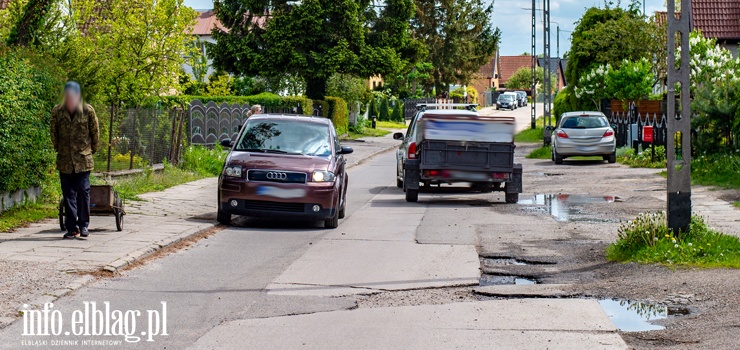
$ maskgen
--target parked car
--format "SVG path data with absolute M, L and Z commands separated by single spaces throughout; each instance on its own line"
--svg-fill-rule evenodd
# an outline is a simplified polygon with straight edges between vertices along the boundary
M 528 106 L 528 100 L 527 93 L 523 91 L 516 91 L 520 99 L 518 101 L 522 102 L 518 105 L 521 106 Z
M 551 146 L 552 160 L 557 164 L 562 164 L 565 158 L 573 156 L 602 156 L 605 161 L 612 163 L 616 163 L 616 142 L 614 129 L 610 125 L 605 115 L 601 112 L 589 111 L 583 112 L 571 112 L 562 114 L 559 122 L 551 137 Z
M 510 94 L 500 94 L 497 100 L 497 109 L 507 109 L 514 110 L 517 108 L 517 104 L 516 100 L 514 96 Z
M 437 184 L 471 183 L 474 190 L 483 192 L 504 191 L 506 203 L 516 203 L 522 190 L 522 166 L 514 163 L 514 137 L 516 125 L 514 117 L 481 116 L 474 110 L 453 109 L 442 107 L 438 109 L 427 109 L 431 105 L 422 105 L 421 110 L 412 121 L 405 136 L 402 132 L 394 134 L 394 139 L 402 141 L 397 153 L 397 186 L 404 189 L 406 201 L 417 202 L 421 183 L 426 187 Z
M 303 116 L 262 114 L 249 117 L 235 141 L 223 140 L 221 144 L 231 149 L 219 179 L 217 220 L 223 224 L 229 224 L 233 215 L 285 218 L 290 217 L 323 220 L 326 228 L 336 228 L 346 212 L 348 177 L 345 171 L 345 155 L 353 152 L 352 148 L 341 146 L 332 123 L 329 119 Z
M 513 97 L 516 103 L 515 104 L 515 109 L 522 106 L 522 103 L 521 98 L 518 93 L 509 91 L 510 92 L 505 92 L 504 95 L 509 95 Z

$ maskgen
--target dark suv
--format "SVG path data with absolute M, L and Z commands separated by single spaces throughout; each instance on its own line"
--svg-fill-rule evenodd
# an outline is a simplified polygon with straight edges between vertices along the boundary
M 354 152 L 351 148 L 341 146 L 332 123 L 329 119 L 317 117 L 274 115 L 251 116 L 241 130 L 236 141 L 222 140 L 221 144 L 232 148 L 219 178 L 218 207 L 217 219 L 220 223 L 229 225 L 232 214 L 257 217 L 291 217 L 324 220 L 326 228 L 337 228 L 339 219 L 345 216 L 348 178 L 345 169 L 346 162 L 343 155 Z

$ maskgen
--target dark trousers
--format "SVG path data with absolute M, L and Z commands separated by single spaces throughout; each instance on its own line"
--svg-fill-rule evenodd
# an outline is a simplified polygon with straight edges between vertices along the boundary
M 61 185 L 62 190 L 65 201 L 65 226 L 69 232 L 78 231 L 83 228 L 87 228 L 89 224 L 90 212 L 90 183 L 89 178 L 90 172 L 85 172 L 81 173 L 65 174 L 60 173 Z

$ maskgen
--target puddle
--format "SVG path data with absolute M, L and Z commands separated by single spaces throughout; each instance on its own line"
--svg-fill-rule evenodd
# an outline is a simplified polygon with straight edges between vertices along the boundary
M 492 258 L 481 257 L 480 259 L 483 266 L 486 267 L 516 266 L 535 265 L 550 265 L 555 263 L 550 262 L 530 261 L 522 260 L 514 258 L 506 257 L 490 257 Z
M 536 194 L 536 195 L 520 199 L 518 203 L 522 205 L 535 206 L 533 209 L 537 210 L 541 207 L 558 221 L 562 222 L 571 221 L 610 222 L 610 219 L 598 218 L 589 217 L 583 214 L 583 206 L 588 204 L 603 203 L 612 203 L 618 201 L 618 198 L 613 196 L 587 196 L 583 195 L 553 194 Z
M 665 327 L 651 323 L 657 320 L 665 319 L 669 316 L 687 315 L 690 311 L 686 308 L 676 307 L 668 307 L 660 305 L 656 305 L 633 301 L 629 301 L 613 299 L 602 299 L 597 300 L 610 319 L 619 330 L 626 332 L 635 332 L 642 331 L 661 330 Z
M 498 275 L 482 274 L 479 281 L 480 286 L 503 285 L 528 285 L 537 284 L 537 280 L 516 276 L 502 275 Z

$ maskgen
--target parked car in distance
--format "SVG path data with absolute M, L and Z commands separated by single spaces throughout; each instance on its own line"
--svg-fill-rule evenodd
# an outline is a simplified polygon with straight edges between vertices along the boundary
M 515 110 L 517 107 L 517 102 L 514 96 L 510 94 L 500 94 L 497 100 L 497 109 L 506 109 Z
M 519 107 L 520 106 L 528 106 L 528 100 L 527 93 L 523 91 L 516 91 L 516 92 L 520 98 L 518 101 L 520 101 Z
M 603 113 L 594 111 L 585 111 L 583 112 L 571 112 L 562 114 L 559 122 L 551 137 L 551 146 L 552 160 L 557 164 L 562 164 L 565 158 L 575 156 L 602 156 L 605 161 L 612 163 L 616 163 L 616 142 L 614 129 L 610 125 L 606 117 Z
M 510 95 L 514 98 L 515 104 L 515 109 L 522 106 L 521 98 L 520 97 L 518 93 L 509 91 L 508 92 L 504 92 L 504 95 Z
M 232 148 L 219 179 L 217 221 L 228 226 L 233 215 L 261 217 L 297 218 L 323 220 L 326 228 L 337 228 L 340 219 L 345 216 L 348 179 L 345 169 L 346 162 L 344 155 L 352 153 L 352 148 L 341 146 L 332 123 L 329 119 L 305 116 L 260 114 L 250 117 L 240 131 L 236 140 L 222 140 L 221 145 Z

